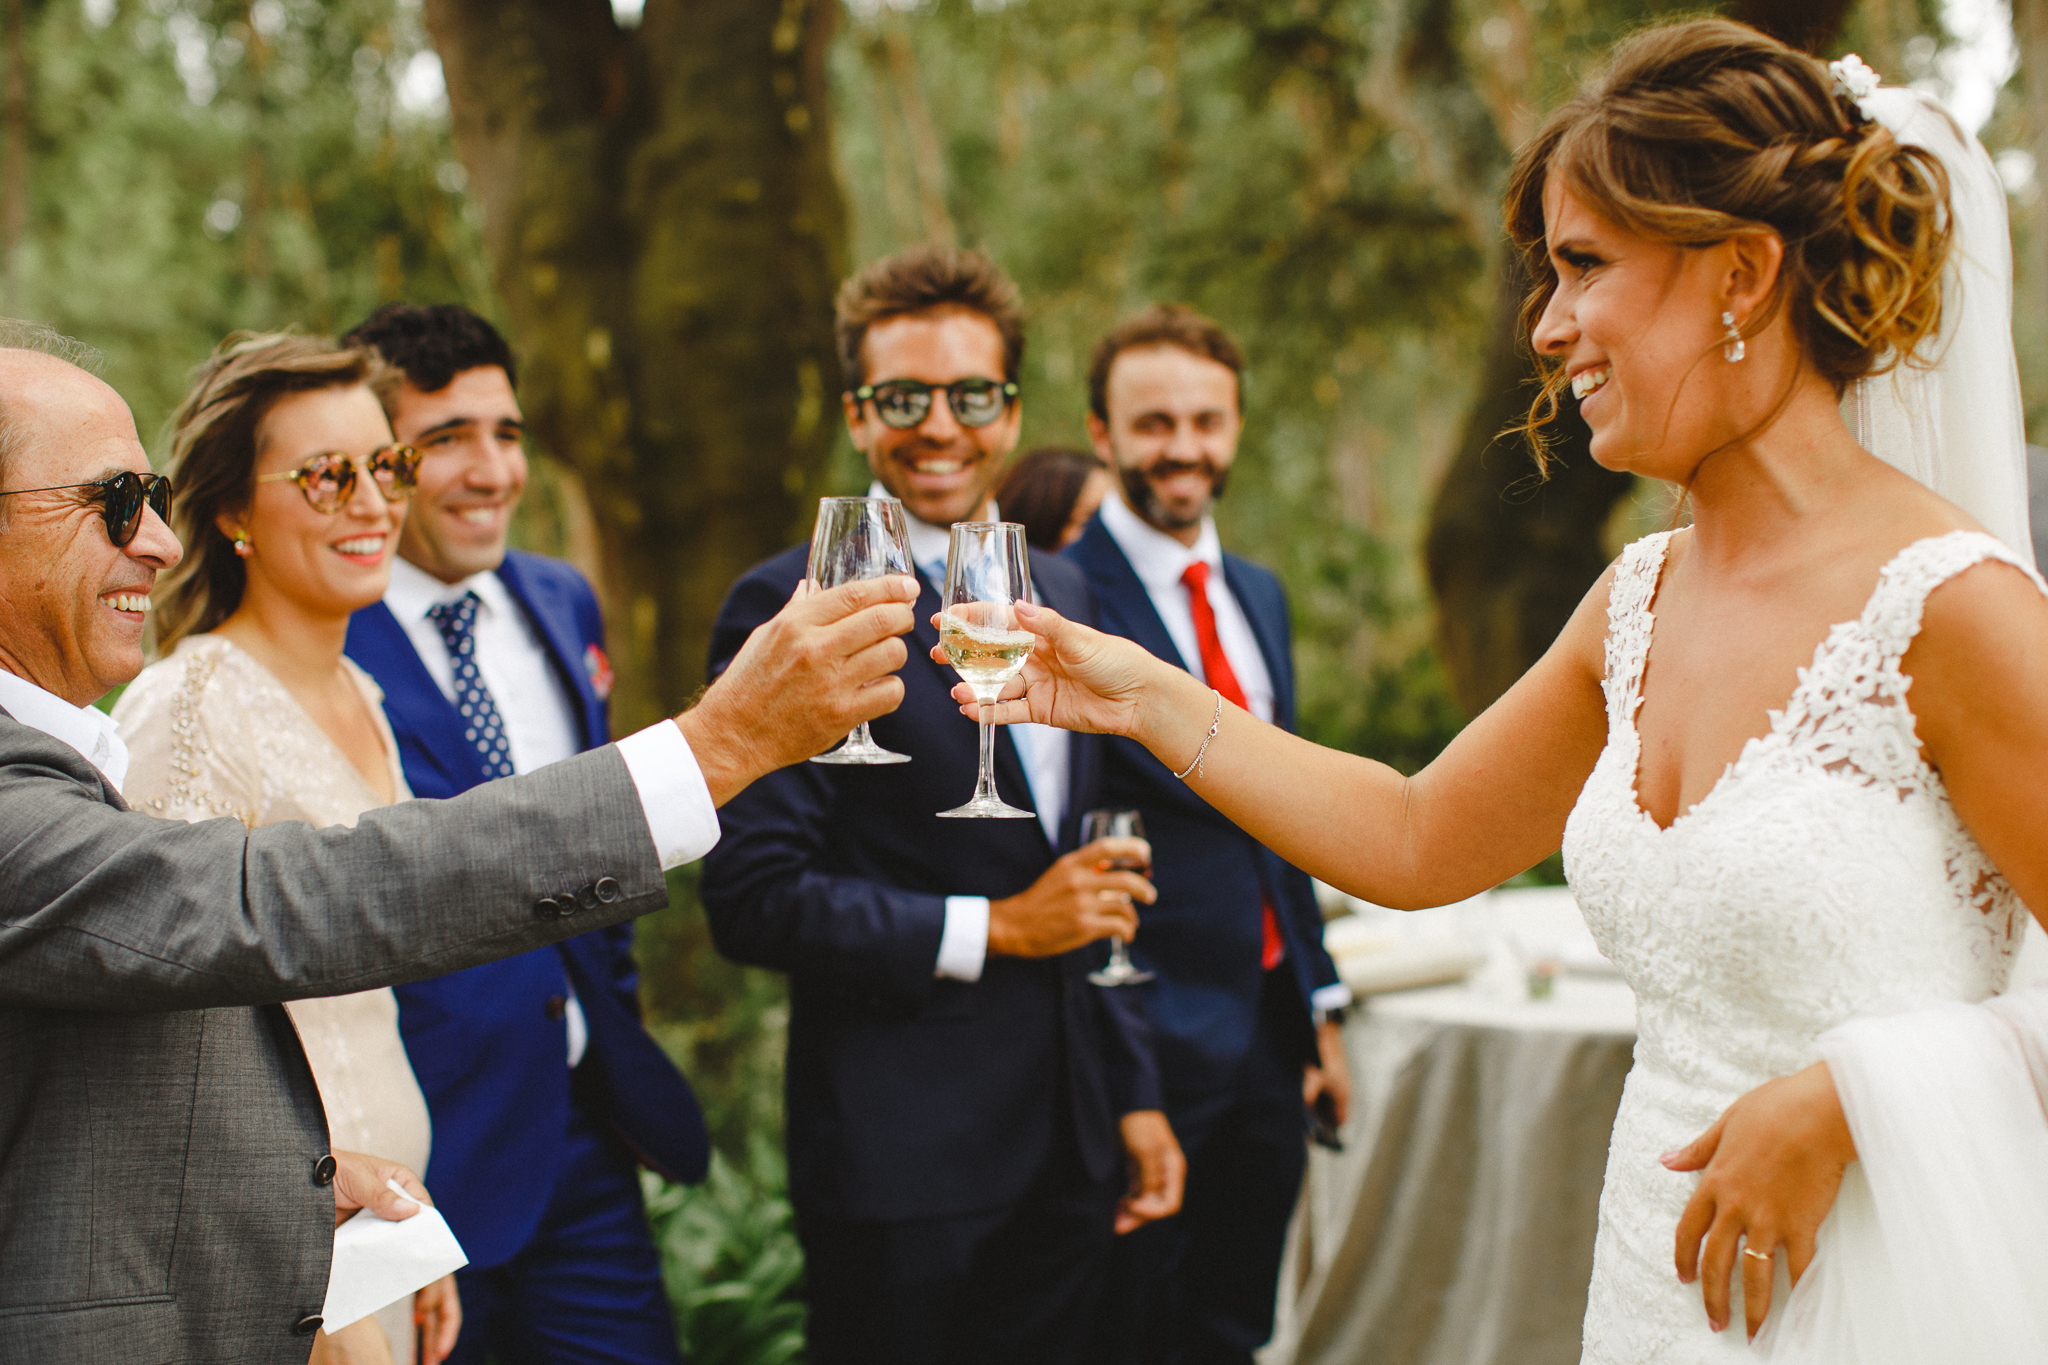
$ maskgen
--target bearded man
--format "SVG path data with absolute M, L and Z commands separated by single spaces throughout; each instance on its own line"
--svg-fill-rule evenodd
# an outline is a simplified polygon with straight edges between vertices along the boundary
M 1305 1106 L 1342 1122 L 1349 1084 L 1339 1027 L 1349 996 L 1324 948 L 1311 881 L 1218 813 L 1136 742 L 1112 738 L 1104 744 L 1104 804 L 1141 809 L 1152 848 L 1157 902 L 1141 905 L 1133 958 L 1156 978 L 1145 988 L 1168 1117 L 1189 1165 L 1182 1213 L 1120 1238 L 1098 1326 L 1094 1358 L 1107 1362 L 1249 1362 L 1270 1335 L 1282 1245 L 1305 1165 Z M 1285 592 L 1271 571 L 1222 551 L 1210 509 L 1226 485 L 1241 430 L 1242 351 L 1220 325 L 1184 306 L 1154 305 L 1119 324 L 1095 347 L 1089 377 L 1091 439 L 1119 484 L 1066 556 L 1085 572 L 1098 600 L 1101 626 L 1202 677 L 1227 702 L 1291 730 L 1294 708 L 1290 629 Z

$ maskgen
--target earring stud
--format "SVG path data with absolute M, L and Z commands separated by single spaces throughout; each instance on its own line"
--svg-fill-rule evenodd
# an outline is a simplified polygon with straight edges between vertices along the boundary
M 254 554 L 254 548 L 246 530 L 238 530 L 232 538 L 233 550 L 238 557 L 245 560 Z
M 1723 312 L 1720 317 L 1726 331 L 1726 338 L 1723 349 L 1724 358 L 1731 363 L 1740 362 L 1745 358 L 1746 344 L 1732 312 Z

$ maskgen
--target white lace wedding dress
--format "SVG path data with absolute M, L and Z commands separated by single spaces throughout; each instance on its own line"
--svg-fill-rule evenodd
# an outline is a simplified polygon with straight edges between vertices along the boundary
M 1988 534 L 1957 533 L 1912 543 L 1887 564 L 1861 618 L 1834 626 L 1765 735 L 1752 739 L 1705 798 L 1663 830 L 1641 809 L 1636 788 L 1641 741 L 1634 725 L 1654 622 L 1651 609 L 1670 534 L 1665 532 L 1629 546 L 1613 578 L 1606 657 L 1607 744 L 1571 815 L 1563 842 L 1568 876 L 1594 936 L 1637 993 L 1640 1037 L 1610 1146 L 1584 1336 L 1587 1365 L 1678 1365 L 1747 1357 L 1739 1283 L 1729 1330 L 1711 1333 L 1697 1286 L 1680 1285 L 1672 1265 L 1676 1223 L 1698 1177 L 1666 1171 L 1657 1157 L 1695 1138 L 1745 1091 L 1821 1059 L 1821 1035 L 1849 1021 L 1984 999 L 2004 988 L 2027 912 L 1954 814 L 1939 774 L 1922 759 L 1901 667 L 1932 589 L 1986 559 L 2034 570 Z M 1857 1225 L 1862 1261 L 1840 1245 L 1844 1205 L 1865 1209 L 1864 1161 L 1853 1166 L 1817 1262 L 1859 1266 L 1885 1255 L 1870 1218 Z M 1882 1271 L 1856 1270 L 1852 1287 L 1883 1292 Z M 1837 1339 L 1816 1358 L 1868 1360 Z M 1790 1296 L 1781 1254 L 1772 1321 Z

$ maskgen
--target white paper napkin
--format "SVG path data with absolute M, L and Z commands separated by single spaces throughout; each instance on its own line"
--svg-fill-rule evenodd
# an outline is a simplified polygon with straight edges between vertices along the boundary
M 418 1206 L 416 1213 L 401 1221 L 387 1221 L 364 1208 L 335 1230 L 333 1259 L 322 1316 L 324 1329 L 331 1334 L 466 1265 L 468 1259 L 442 1216 L 431 1206 Z M 386 1185 L 409 1202 L 416 1202 L 393 1180 Z

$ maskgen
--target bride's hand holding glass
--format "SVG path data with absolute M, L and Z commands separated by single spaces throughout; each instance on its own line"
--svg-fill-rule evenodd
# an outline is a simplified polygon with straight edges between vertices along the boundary
M 1068 620 L 1049 607 L 1020 603 L 1015 608 L 1017 624 L 1040 638 L 1020 675 L 1006 684 L 991 714 L 995 724 L 1040 723 L 1078 732 L 1111 734 L 1137 739 L 1151 747 L 1153 738 L 1165 740 L 1199 714 L 1190 753 L 1211 718 L 1213 697 L 1208 688 L 1183 670 L 1161 661 L 1139 645 Z M 951 690 L 966 717 L 977 718 L 980 712 L 971 687 L 963 682 Z M 934 648 L 933 660 L 946 664 L 944 653 Z

